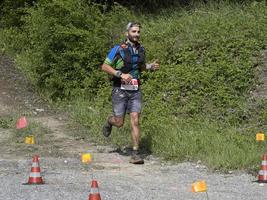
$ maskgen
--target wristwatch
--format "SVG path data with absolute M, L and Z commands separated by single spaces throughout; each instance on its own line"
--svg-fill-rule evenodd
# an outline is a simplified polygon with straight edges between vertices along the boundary
M 115 72 L 115 76 L 118 78 L 121 78 L 122 72 L 118 70 Z

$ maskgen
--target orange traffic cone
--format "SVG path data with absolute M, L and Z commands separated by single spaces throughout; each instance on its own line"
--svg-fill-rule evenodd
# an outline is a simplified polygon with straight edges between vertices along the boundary
M 264 154 L 262 158 L 261 170 L 259 171 L 258 178 L 258 182 L 265 183 L 267 183 L 267 154 Z
M 100 193 L 99 194 L 98 184 L 96 180 L 92 180 L 90 193 L 89 196 L 88 200 L 101 200 Z
M 34 157 L 33 155 L 32 166 L 30 176 L 28 181 L 29 182 L 24 184 L 44 184 L 44 180 L 43 182 L 40 171 L 39 162 L 39 157 L 40 156 L 36 155 Z
M 22 129 L 27 127 L 28 125 L 28 123 L 26 117 L 22 116 L 24 117 L 19 118 L 16 123 L 16 129 Z

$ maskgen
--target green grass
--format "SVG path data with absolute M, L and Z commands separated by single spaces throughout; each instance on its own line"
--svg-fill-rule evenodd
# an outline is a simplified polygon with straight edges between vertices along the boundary
M 21 129 L 16 129 L 16 122 L 20 116 L 18 113 L 10 116 L 0 117 L 0 129 L 2 129 L 1 134 L 6 134 L 1 137 L 0 145 L 4 145 L 7 151 L 16 153 L 16 155 L 40 154 L 49 153 L 49 155 L 57 155 L 57 149 L 51 142 L 53 138 L 51 138 L 50 131 L 45 127 L 41 124 L 34 121 L 31 116 L 27 115 L 28 127 Z M 25 138 L 28 136 L 33 136 L 35 143 L 33 144 L 25 144 Z
M 107 118 L 111 113 L 111 104 L 107 104 L 107 107 L 101 107 L 101 102 L 91 102 L 81 99 L 76 99 L 72 104 L 72 106 L 68 108 L 68 112 L 70 112 L 72 120 L 81 124 L 89 130 L 86 132 L 80 132 L 81 136 L 86 137 L 90 136 L 92 140 L 103 144 L 107 144 L 107 140 L 102 136 L 102 127 L 105 122 Z M 116 145 L 121 146 L 130 144 L 130 134 L 128 134 L 130 131 L 129 124 L 129 120 L 130 119 L 126 118 L 124 127 L 118 130 L 115 126 L 113 129 L 112 137 L 110 137 L 108 141 Z M 107 108 L 110 106 L 110 109 Z
M 6 117 L 1 116 L 0 119 L 0 128 L 7 129 L 12 127 L 14 123 L 14 118 L 10 116 L 6 116 Z
M 261 155 L 266 147 L 266 143 L 259 144 L 255 140 L 255 134 L 251 133 L 244 133 L 242 134 L 234 127 L 222 125 L 204 120 L 193 120 L 189 121 L 181 120 L 175 120 L 170 126 L 163 125 L 161 132 L 157 131 L 151 138 L 153 142 L 152 151 L 164 156 L 165 158 L 179 161 L 184 160 L 195 161 L 200 160 L 211 168 L 224 170 L 231 169 L 255 169 L 258 165 Z
M 28 125 L 25 128 L 21 129 L 16 129 L 16 124 L 17 120 L 21 117 L 21 114 L 15 113 L 13 115 L 2 117 L 0 117 L 0 128 L 7 129 L 9 129 L 12 133 L 12 137 L 10 137 L 10 142 L 23 143 L 24 143 L 25 137 L 30 135 L 34 136 L 37 145 L 38 144 L 42 144 L 46 134 L 48 134 L 49 130 L 41 124 L 34 121 L 31 116 L 27 114 L 26 117 Z
M 191 161 L 195 162 L 200 160 L 211 169 L 227 170 L 234 169 L 244 169 L 250 171 L 254 171 L 258 169 L 261 157 L 267 147 L 266 142 L 257 142 L 254 135 L 260 130 L 256 127 L 247 132 L 239 127 L 235 127 L 229 124 L 214 122 L 201 117 L 197 119 L 185 119 L 173 118 L 172 120 L 166 119 L 155 124 L 154 119 L 152 122 L 146 121 L 146 113 L 143 113 L 141 120 L 141 128 L 142 132 L 141 147 L 147 151 L 151 152 L 168 160 L 172 160 L 177 162 L 186 161 Z M 69 111 L 72 113 L 72 119 L 86 126 L 89 131 L 82 135 L 85 137 L 89 137 L 100 143 L 107 143 L 102 134 L 102 126 L 106 118 L 110 113 L 110 109 L 100 109 L 94 106 L 87 101 L 80 99 L 74 103 Z M 127 145 L 131 145 L 131 136 L 129 120 L 129 116 L 126 116 L 126 122 L 123 128 L 120 129 L 114 128 L 111 136 L 108 142 L 119 147 Z
M 47 135 L 48 131 L 48 130 L 39 123 L 35 122 L 31 118 L 30 116 L 25 117 L 27 118 L 28 125 L 26 128 L 20 129 L 16 129 L 16 121 L 19 119 L 20 115 L 16 114 L 15 114 L 8 116 L 4 116 L 0 117 L 0 128 L 4 129 L 8 129 L 13 132 L 12 137 L 10 137 L 10 141 L 14 141 L 18 143 L 24 143 L 24 140 L 26 136 L 33 135 L 36 139 L 36 143 L 42 143 L 43 140 L 46 133 Z
M 18 143 L 24 143 L 26 135 L 27 136 L 33 136 L 35 140 L 35 144 L 43 144 L 47 133 L 49 132 L 49 130 L 40 124 L 28 119 L 28 125 L 27 127 L 22 129 L 18 129 L 14 130 L 14 134 L 12 139 Z

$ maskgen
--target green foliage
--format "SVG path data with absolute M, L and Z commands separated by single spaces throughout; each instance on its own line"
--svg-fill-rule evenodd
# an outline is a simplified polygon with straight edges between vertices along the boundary
M 23 8 L 27 6 L 31 6 L 37 1 L 29 0 L 15 0 L 17 1 L 9 0 L 4 0 L 0 2 L 0 28 L 9 28 L 14 26 L 19 27 L 22 25 L 21 16 L 25 15 Z
M 99 67 L 111 45 L 110 39 L 117 40 L 118 36 L 111 31 L 111 27 L 117 30 L 130 16 L 129 12 L 120 6 L 115 7 L 111 12 L 105 15 L 101 12 L 100 6 L 93 4 L 89 5 L 81 1 L 67 1 L 58 0 L 40 3 L 35 7 L 26 9 L 28 14 L 24 19 L 24 29 L 22 33 L 21 51 L 17 57 L 17 61 L 20 66 L 26 73 L 35 85 L 43 92 L 53 99 L 69 97 L 77 95 L 86 94 L 90 97 L 96 93 L 96 92 L 106 80 L 104 74 L 99 73 Z
M 260 50 L 265 48 L 266 38 L 262 33 L 266 31 L 266 20 L 263 16 L 267 13 L 264 4 L 253 4 L 244 8 L 225 6 L 219 9 L 215 8 L 206 9 L 200 8 L 191 13 L 189 12 L 181 14 L 173 13 L 168 17 L 168 21 L 163 18 L 154 19 L 145 24 L 144 37 L 145 45 L 149 47 L 148 54 L 156 58 L 160 58 L 162 65 L 161 70 L 156 74 L 148 75 L 147 80 L 143 87 L 149 104 L 157 105 L 164 104 L 162 112 L 165 113 L 165 107 L 171 107 L 170 112 L 176 116 L 193 116 L 199 113 L 204 113 L 219 120 L 229 118 L 230 121 L 238 123 L 246 118 L 247 99 L 256 82 L 254 65 L 256 64 L 252 58 L 258 55 Z
M 163 0 L 165 1 L 159 0 L 127 0 L 129 1 L 121 0 L 92 0 L 95 2 L 103 4 L 107 6 L 107 8 L 111 8 L 115 3 L 118 3 L 130 9 L 133 9 L 138 12 L 145 13 L 154 13 L 154 14 L 165 9 L 175 8 L 176 9 L 181 8 L 186 9 L 190 9 L 204 5 L 205 6 L 212 6 L 214 5 L 218 7 L 223 6 L 226 4 L 241 5 L 245 5 L 255 1 L 253 0 L 215 0 L 217 1 L 211 0 Z M 265 1 L 259 0 L 260 1 L 264 2 Z

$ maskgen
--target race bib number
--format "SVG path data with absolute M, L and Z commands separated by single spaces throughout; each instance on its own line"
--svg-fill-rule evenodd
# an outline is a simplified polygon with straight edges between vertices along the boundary
M 122 81 L 121 84 L 121 89 L 124 90 L 138 90 L 138 86 L 139 88 L 138 84 L 138 80 L 136 79 L 132 79 L 130 83 L 129 81 L 128 83 Z

